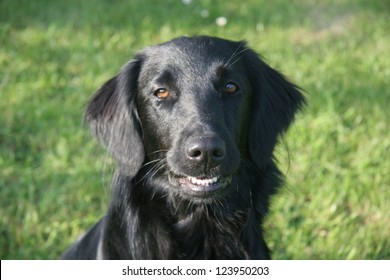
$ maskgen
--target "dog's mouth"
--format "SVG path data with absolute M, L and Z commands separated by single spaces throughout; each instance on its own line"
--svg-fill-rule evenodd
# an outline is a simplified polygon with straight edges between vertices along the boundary
M 175 181 L 176 185 L 183 188 L 191 191 L 197 194 L 203 194 L 213 192 L 224 188 L 232 182 L 232 176 L 217 176 L 206 178 L 208 177 L 201 177 L 201 178 L 189 176 L 171 176 L 171 181 Z
M 223 177 L 217 176 L 216 177 L 210 178 L 205 178 L 187 177 L 183 177 L 178 179 L 179 183 L 183 186 L 188 187 L 193 191 L 198 192 L 205 192 L 214 191 L 216 190 L 224 187 L 231 183 L 231 176 L 227 177 Z

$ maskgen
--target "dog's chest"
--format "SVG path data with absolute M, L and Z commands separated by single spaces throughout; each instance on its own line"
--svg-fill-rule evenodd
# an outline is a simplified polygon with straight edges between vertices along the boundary
M 199 217 L 193 217 L 180 221 L 173 227 L 172 234 L 174 249 L 174 254 L 173 258 L 178 259 L 247 259 L 248 255 L 246 247 L 242 240 L 242 234 L 246 218 L 242 215 L 237 215 L 228 219 L 219 220 L 209 214 Z

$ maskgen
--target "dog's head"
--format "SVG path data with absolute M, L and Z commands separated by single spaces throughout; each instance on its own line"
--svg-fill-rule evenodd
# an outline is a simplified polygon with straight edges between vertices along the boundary
M 119 171 L 137 180 L 148 180 L 163 191 L 173 193 L 183 198 L 206 202 L 216 195 L 221 195 L 228 190 L 244 159 L 251 161 L 260 171 L 272 161 L 272 154 L 278 135 L 284 132 L 292 121 L 295 113 L 304 102 L 304 98 L 293 84 L 289 82 L 279 73 L 267 65 L 243 42 L 235 42 L 209 37 L 182 37 L 163 44 L 147 48 L 125 65 L 120 73 L 103 85 L 90 102 L 86 112 L 86 117 L 95 133 L 107 147 L 117 162 Z

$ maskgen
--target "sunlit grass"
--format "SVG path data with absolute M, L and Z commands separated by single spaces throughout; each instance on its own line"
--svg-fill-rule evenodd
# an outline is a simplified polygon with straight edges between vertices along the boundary
M 0 3 L 0 259 L 56 259 L 74 239 L 104 214 L 110 197 L 110 179 L 114 167 L 111 159 L 89 135 L 88 128 L 82 122 L 84 107 L 92 93 L 106 80 L 114 75 L 131 56 L 145 46 L 162 42 L 177 36 L 205 34 L 236 40 L 244 39 L 269 62 L 306 90 L 309 105 L 299 116 L 277 151 L 281 168 L 287 176 L 287 185 L 273 201 L 272 212 L 266 222 L 267 238 L 276 259 L 390 259 L 390 253 L 390 136 L 389 132 L 390 106 L 390 66 L 389 7 L 382 1 L 308 1 L 191 1 L 188 5 L 176 0 L 166 1 L 17 1 L 5 0 Z M 227 23 L 221 27 L 216 24 L 217 17 L 224 17 Z

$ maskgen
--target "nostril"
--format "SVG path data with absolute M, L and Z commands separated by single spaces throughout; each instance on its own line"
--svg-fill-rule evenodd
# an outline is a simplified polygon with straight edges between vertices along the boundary
M 213 150 L 212 155 L 215 159 L 221 159 L 225 156 L 225 152 L 224 149 L 220 148 Z
M 200 158 L 202 154 L 202 152 L 201 151 L 197 149 L 192 149 L 194 150 L 190 150 L 188 153 L 189 157 L 194 158 Z
M 196 141 L 197 139 L 194 140 L 189 142 L 187 147 L 186 154 L 188 158 L 195 161 L 202 161 L 205 154 L 204 147 L 203 147 L 201 142 L 200 141 Z

